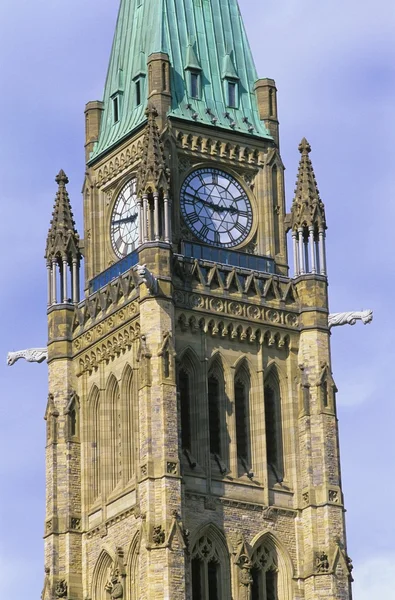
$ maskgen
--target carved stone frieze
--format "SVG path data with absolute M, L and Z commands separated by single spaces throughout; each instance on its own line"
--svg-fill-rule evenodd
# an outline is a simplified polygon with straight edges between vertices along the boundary
M 133 170 L 133 168 L 140 160 L 142 149 L 142 137 L 138 140 L 134 140 L 128 147 L 121 150 L 107 162 L 104 166 L 100 167 L 97 173 L 96 186 L 99 190 L 118 176 L 127 171 Z
M 290 335 L 285 331 L 276 331 L 262 327 L 254 327 L 249 324 L 241 324 L 236 321 L 232 321 L 222 318 L 216 318 L 200 316 L 196 317 L 186 312 L 180 312 L 177 318 L 177 326 L 182 331 L 190 331 L 193 333 L 200 331 L 211 336 L 221 338 L 225 338 L 236 341 L 265 344 L 269 347 L 286 348 L 290 346 Z
M 249 146 L 236 144 L 226 143 L 221 139 L 212 137 L 209 138 L 201 135 L 193 135 L 188 132 L 177 128 L 175 131 L 175 137 L 178 148 L 186 152 L 201 153 L 202 155 L 215 157 L 217 162 L 229 162 L 240 163 L 244 166 L 249 165 L 256 167 L 260 167 L 264 165 L 265 161 L 265 153 L 260 149 Z
M 108 520 L 104 523 L 91 529 L 87 534 L 87 538 L 91 539 L 99 535 L 102 537 L 106 537 L 108 528 L 114 525 L 119 523 L 125 519 L 132 515 L 136 516 L 137 508 L 131 508 L 127 510 Z
M 263 307 L 245 302 L 239 302 L 232 300 L 217 298 L 209 296 L 176 290 L 173 296 L 176 306 L 196 310 L 200 310 L 214 314 L 218 313 L 229 316 L 247 320 L 250 322 L 254 321 L 276 325 L 280 325 L 294 330 L 298 328 L 299 324 L 299 318 L 297 313 L 271 308 Z
M 138 276 L 134 271 L 130 271 L 127 275 L 121 276 L 98 291 L 91 295 L 75 307 L 75 313 L 73 325 L 73 332 L 80 334 L 87 328 L 92 327 L 93 322 L 98 322 L 117 312 L 121 308 L 129 312 L 133 311 L 137 313 L 138 307 L 134 301 L 131 306 L 130 302 L 137 299 L 139 294 L 138 286 L 139 280 Z
M 178 254 L 174 260 L 174 268 L 176 276 L 180 279 L 183 285 L 187 285 L 198 293 L 208 289 L 212 292 L 217 292 L 230 298 L 233 296 L 257 302 L 262 306 L 274 302 L 278 306 L 298 306 L 298 300 L 297 291 L 292 281 L 269 273 L 257 272 L 236 267 L 195 259 L 188 259 Z M 253 248 L 249 248 L 249 254 L 253 253 Z
M 107 363 L 131 348 L 134 341 L 138 339 L 140 335 L 140 326 L 136 319 L 126 327 L 118 329 L 115 333 L 100 341 L 94 346 L 90 348 L 85 352 L 80 352 L 78 376 L 86 372 L 90 374 L 96 369 L 100 363 L 105 362 Z

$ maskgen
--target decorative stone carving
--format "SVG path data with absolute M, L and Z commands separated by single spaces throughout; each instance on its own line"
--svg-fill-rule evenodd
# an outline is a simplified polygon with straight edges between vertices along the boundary
M 116 547 L 116 556 L 111 572 L 109 580 L 105 586 L 105 590 L 110 593 L 111 600 L 118 600 L 124 597 L 124 587 L 122 581 L 125 576 L 124 561 L 124 553 L 122 547 Z
M 329 502 L 335 503 L 338 504 L 339 502 L 339 494 L 337 490 L 329 490 L 328 495 Z
M 169 474 L 173 474 L 173 475 L 177 474 L 177 463 L 168 461 L 167 464 L 167 473 Z
M 28 362 L 33 363 L 40 363 L 48 359 L 48 352 L 47 348 L 34 348 L 25 350 L 13 352 L 9 352 L 7 356 L 7 365 L 11 366 L 20 359 L 24 359 Z
M 153 543 L 157 546 L 164 544 L 165 540 L 165 531 L 163 530 L 161 525 L 154 527 L 152 537 Z
M 316 573 L 328 573 L 329 571 L 329 561 L 328 556 L 325 552 L 321 552 L 316 555 L 315 567 Z
M 158 282 L 157 278 L 153 275 L 145 265 L 137 265 L 136 269 L 139 276 L 142 282 L 146 285 L 150 295 L 156 295 L 158 292 Z
M 66 580 L 62 580 L 58 581 L 55 587 L 55 594 L 56 598 L 64 598 L 66 597 L 68 592 L 68 588 Z
M 329 328 L 337 326 L 342 326 L 347 324 L 351 325 L 355 325 L 357 320 L 361 320 L 364 324 L 368 324 L 372 322 L 373 318 L 373 311 L 371 309 L 367 310 L 354 312 L 333 313 L 328 316 L 328 324 Z

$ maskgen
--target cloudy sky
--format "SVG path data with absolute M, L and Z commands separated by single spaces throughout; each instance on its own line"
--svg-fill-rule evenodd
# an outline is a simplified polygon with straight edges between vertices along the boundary
M 275 78 L 278 87 L 282 153 L 287 172 L 288 207 L 291 203 L 299 155 L 297 150 L 300 139 L 305 135 L 314 149 L 311 155 L 322 197 L 327 207 L 330 298 L 332 311 L 374 308 L 374 321 L 371 325 L 339 328 L 332 334 L 333 372 L 339 389 L 338 405 L 349 552 L 354 561 L 354 600 L 395 600 L 395 519 L 394 515 L 395 399 L 392 371 L 395 365 L 391 300 L 394 289 L 395 145 L 395 2 L 389 0 L 239 0 L 260 76 Z M 18 600 L 40 597 L 43 579 L 44 463 L 44 415 L 47 394 L 46 367 L 19 362 L 10 370 L 5 365 L 7 351 L 46 344 L 46 274 L 43 253 L 56 187 L 53 179 L 61 167 L 70 177 L 69 191 L 81 232 L 81 188 L 84 172 L 84 104 L 101 97 L 117 11 L 117 0 L 0 0 L 0 116 L 0 242 L 1 288 L 0 385 L 0 598 Z

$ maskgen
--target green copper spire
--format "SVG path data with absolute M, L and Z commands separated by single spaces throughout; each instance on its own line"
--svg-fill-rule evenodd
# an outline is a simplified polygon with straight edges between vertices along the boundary
M 237 0 L 121 0 L 118 18 L 104 94 L 104 107 L 99 138 L 91 155 L 94 160 L 146 122 L 145 110 L 147 105 L 147 59 L 154 53 L 163 53 L 169 55 L 171 76 L 171 107 L 168 116 L 266 138 L 271 137 L 260 118 L 253 84 L 258 79 Z M 192 87 L 191 78 L 195 73 L 199 78 L 197 86 Z M 229 101 L 229 83 L 232 84 L 232 95 Z

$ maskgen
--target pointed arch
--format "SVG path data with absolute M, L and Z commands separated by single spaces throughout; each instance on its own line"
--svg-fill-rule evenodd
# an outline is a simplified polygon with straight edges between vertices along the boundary
M 225 433 L 226 435 L 225 405 L 225 378 L 222 358 L 218 352 L 212 358 L 209 364 L 207 387 L 208 401 L 208 411 L 209 421 L 208 425 L 209 433 L 209 443 L 210 453 L 225 460 L 227 453 Z
M 105 448 L 107 460 L 107 471 L 108 475 L 107 482 L 107 492 L 111 493 L 120 481 L 122 477 L 122 420 L 119 385 L 115 376 L 110 374 L 106 387 L 106 402 L 102 413 L 104 438 L 106 441 Z
M 265 425 L 266 443 L 266 456 L 268 467 L 269 480 L 273 482 L 281 482 L 284 477 L 284 461 L 283 438 L 282 415 L 282 398 L 279 374 L 276 364 L 272 363 L 269 367 L 265 375 L 264 384 Z
M 292 589 L 293 567 L 291 559 L 288 552 L 283 544 L 271 533 L 267 532 L 258 534 L 252 543 L 251 563 L 252 565 L 251 573 L 253 580 L 251 595 L 251 600 L 266 600 L 269 598 L 275 600 L 292 600 Z
M 99 556 L 99 557 L 94 568 L 92 580 L 92 600 L 110 600 L 110 595 L 106 589 L 110 576 L 112 567 L 114 560 L 107 549 L 103 549 Z
M 141 536 L 140 531 L 137 531 L 134 536 L 130 545 L 127 558 L 127 571 L 128 591 L 127 600 L 140 600 L 139 583 L 141 577 L 140 570 L 140 556 Z
M 122 456 L 124 468 L 123 471 L 123 479 L 125 484 L 135 476 L 138 444 L 138 405 L 136 376 L 131 366 L 127 363 L 124 368 L 121 379 L 121 411 L 123 415 L 122 421 L 123 425 L 122 429 L 122 441 L 123 449 Z
M 230 565 L 230 555 L 224 535 L 214 524 L 208 523 L 196 530 L 191 538 L 191 569 L 192 591 L 192 600 L 228 600 L 231 596 Z
M 234 391 L 236 430 L 236 442 L 239 474 L 249 473 L 252 460 L 251 442 L 250 409 L 251 373 L 247 359 L 243 357 L 238 362 L 235 370 L 234 385 Z
M 87 472 L 91 475 L 86 478 L 88 482 L 88 496 L 90 504 L 94 503 L 100 496 L 101 458 L 100 420 L 100 392 L 95 383 L 92 387 L 88 396 L 87 405 L 88 419 L 87 417 L 88 427 L 88 457 Z
M 177 378 L 178 388 L 179 410 L 180 436 L 181 447 L 184 452 L 186 451 L 195 456 L 198 454 L 199 439 L 198 439 L 200 427 L 199 422 L 201 412 L 197 404 L 197 391 L 199 383 L 200 365 L 198 357 L 192 348 L 188 347 L 183 351 L 178 364 Z

